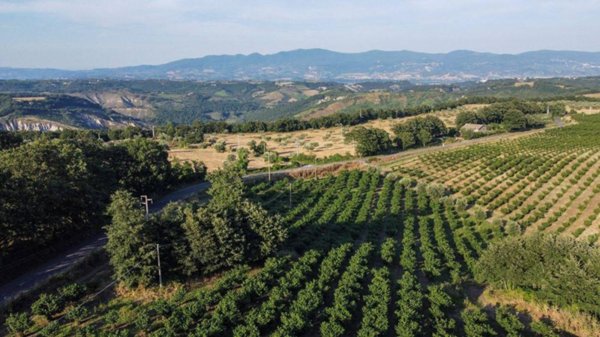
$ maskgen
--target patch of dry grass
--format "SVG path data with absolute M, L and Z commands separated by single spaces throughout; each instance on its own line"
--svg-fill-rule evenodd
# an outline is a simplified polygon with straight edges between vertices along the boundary
M 518 311 L 525 312 L 536 320 L 547 318 L 551 320 L 557 328 L 578 336 L 587 337 L 600 337 L 600 322 L 591 315 L 584 313 L 563 309 L 543 303 L 527 299 L 522 292 L 493 289 L 488 286 L 477 299 L 478 303 L 484 306 L 493 306 L 497 304 L 514 306 Z
M 324 129 L 305 130 L 289 132 L 271 132 L 230 134 L 224 133 L 204 135 L 206 139 L 213 139 L 226 142 L 227 152 L 219 153 L 211 147 L 203 148 L 174 148 L 169 151 L 170 160 L 190 161 L 192 160 L 204 162 L 210 172 L 223 166 L 229 155 L 234 154 L 238 146 L 248 148 L 248 143 L 253 140 L 257 143 L 265 141 L 269 149 L 276 152 L 283 157 L 289 157 L 297 153 L 312 155 L 321 158 L 337 154 L 341 155 L 354 154 L 354 144 L 344 143 L 344 134 L 352 128 L 343 126 Z M 454 109 L 438 111 L 422 115 L 395 119 L 373 120 L 361 126 L 379 128 L 384 130 L 393 136 L 392 128 L 395 124 L 402 123 L 414 118 L 430 115 L 437 116 L 449 127 L 455 126 L 455 115 L 461 111 L 478 109 L 486 105 L 478 104 L 473 104 Z M 263 158 L 250 155 L 249 169 L 257 169 L 266 167 L 267 163 Z M 317 143 L 314 149 L 310 150 L 311 146 L 305 146 L 312 143 Z

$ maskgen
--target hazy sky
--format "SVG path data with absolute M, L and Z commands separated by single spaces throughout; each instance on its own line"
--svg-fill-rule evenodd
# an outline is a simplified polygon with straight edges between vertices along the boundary
M 355 1 L 305 0 L 301 1 L 223 0 L 208 1 L 190 0 L 0 0 L 0 66 L 23 67 L 55 67 L 71 69 L 162 63 L 182 58 L 198 57 L 211 54 L 266 53 L 302 48 L 324 48 L 339 51 L 352 52 L 376 49 L 445 52 L 458 49 L 510 53 L 542 49 L 600 51 L 600 0 L 383 0 Z

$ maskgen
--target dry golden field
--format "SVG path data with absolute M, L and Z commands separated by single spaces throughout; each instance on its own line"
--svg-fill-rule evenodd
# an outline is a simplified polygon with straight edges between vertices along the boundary
M 225 142 L 228 150 L 223 153 L 219 153 L 212 147 L 204 148 L 174 148 L 169 151 L 170 158 L 174 160 L 187 161 L 193 160 L 205 162 L 210 172 L 217 169 L 223 165 L 229 155 L 235 152 L 238 146 L 248 148 L 248 143 L 253 140 L 256 142 L 265 141 L 269 149 L 276 151 L 281 157 L 288 157 L 297 153 L 311 154 L 321 158 L 337 154 L 343 155 L 348 154 L 354 154 L 354 145 L 344 143 L 344 134 L 352 127 L 333 127 L 333 128 L 287 132 L 242 133 L 238 134 L 206 134 L 205 138 Z M 420 116 L 433 115 L 438 117 L 449 127 L 455 126 L 455 115 L 462 110 L 474 110 L 486 105 L 474 104 L 451 110 L 438 111 Z M 380 128 L 385 130 L 392 135 L 391 129 L 395 124 L 404 122 L 416 117 L 407 117 L 397 119 L 373 120 L 361 126 Z M 263 158 L 251 156 L 249 168 L 253 169 L 265 167 L 266 162 Z M 312 144 L 314 145 L 314 149 L 310 150 Z
M 572 109 L 585 114 L 593 114 L 600 113 L 600 102 L 573 101 L 564 101 L 565 104 L 568 111 Z M 590 95 L 597 95 L 594 97 L 600 97 L 600 93 L 595 94 Z
M 599 93 L 595 93 L 587 94 L 583 95 L 586 97 L 596 98 L 600 98 L 600 91 Z

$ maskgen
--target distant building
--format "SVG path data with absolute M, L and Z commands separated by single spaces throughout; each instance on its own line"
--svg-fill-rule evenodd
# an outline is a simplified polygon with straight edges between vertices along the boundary
M 483 124 L 476 124 L 468 123 L 461 127 L 461 130 L 463 130 L 475 132 L 486 132 L 487 130 L 487 126 Z

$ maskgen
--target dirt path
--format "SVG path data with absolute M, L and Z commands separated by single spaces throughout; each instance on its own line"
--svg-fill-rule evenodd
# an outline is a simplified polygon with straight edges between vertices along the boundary
M 544 129 L 537 129 L 528 131 L 512 133 L 508 133 L 493 135 L 491 136 L 462 141 L 445 145 L 441 145 L 414 149 L 404 151 L 393 154 L 376 156 L 369 158 L 371 162 L 380 165 L 384 168 L 395 165 L 394 161 L 408 157 L 448 150 L 461 148 L 478 144 L 483 144 L 495 142 L 503 140 L 508 140 L 515 139 L 543 132 L 549 128 Z

